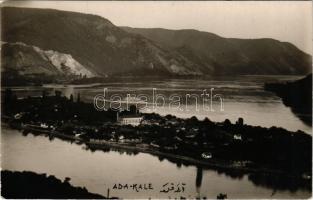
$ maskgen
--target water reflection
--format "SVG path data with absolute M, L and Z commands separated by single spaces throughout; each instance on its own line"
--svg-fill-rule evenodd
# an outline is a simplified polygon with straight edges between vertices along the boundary
M 176 165 L 178 169 L 184 166 L 196 166 L 196 174 L 195 185 L 197 196 L 200 197 L 201 192 L 201 188 L 203 176 L 203 171 L 208 170 L 212 170 L 216 171 L 219 175 L 224 175 L 232 179 L 241 180 L 246 176 L 248 176 L 248 180 L 257 186 L 265 187 L 265 188 L 282 191 L 287 191 L 294 192 L 300 189 L 301 190 L 311 191 L 310 179 L 298 178 L 284 174 L 279 174 L 253 173 L 238 169 L 212 167 L 197 165 L 188 162 L 173 158 L 167 158 L 163 156 L 155 155 L 151 156 L 157 156 L 160 162 L 166 160 Z M 115 148 L 108 147 L 100 150 L 107 153 L 114 151 L 118 152 L 122 155 L 123 154 L 134 156 L 140 153 L 137 151 L 133 151 Z M 87 147 L 86 150 L 90 150 L 94 152 L 97 151 L 96 149 L 91 147 Z
M 222 169 L 209 168 L 205 166 L 196 166 L 189 163 L 173 159 L 168 159 L 164 157 L 107 147 L 100 151 L 83 144 L 78 145 L 74 142 L 66 142 L 56 138 L 51 138 L 25 133 L 24 136 L 15 130 L 2 129 L 2 143 L 1 147 L 2 157 L 2 168 L 5 169 L 21 171 L 25 170 L 54 175 L 60 179 L 67 177 L 71 177 L 73 185 L 82 186 L 93 192 L 106 195 L 106 188 L 110 187 L 116 182 L 125 181 L 130 183 L 134 181 L 141 182 L 152 181 L 156 187 L 170 181 L 186 182 L 186 193 L 185 197 L 191 198 L 200 197 L 216 198 L 219 193 L 227 193 L 229 198 L 269 198 L 271 194 L 276 198 L 305 198 L 311 196 L 311 190 L 303 181 L 290 179 L 284 176 L 278 176 L 258 174 L 249 174 L 238 171 Z M 167 198 L 167 196 L 161 197 L 159 193 L 144 194 L 119 191 L 111 195 L 122 197 L 137 198 L 145 198 L 152 197 Z M 55 140 L 52 143 L 49 139 Z
M 220 175 L 225 175 L 225 176 L 235 180 L 242 180 L 246 175 L 249 181 L 251 181 L 254 185 L 270 189 L 273 189 L 273 191 L 286 191 L 295 192 L 298 190 L 303 190 L 311 192 L 311 179 L 307 179 L 300 177 L 289 176 L 288 174 L 277 174 L 269 173 L 271 174 L 263 173 L 253 173 L 238 169 L 224 168 L 212 167 L 200 165 L 196 165 L 189 162 L 180 160 L 178 159 L 165 157 L 160 155 L 152 155 L 150 156 L 157 157 L 160 162 L 166 160 L 176 165 L 177 169 L 179 169 L 183 166 L 185 167 L 192 166 L 196 166 L 196 174 L 195 185 L 197 197 L 200 197 L 201 193 L 201 189 L 203 178 L 203 171 L 210 170 L 214 170 Z M 134 156 L 138 155 L 140 152 L 136 150 L 129 150 L 107 146 L 102 145 L 100 150 L 99 147 L 92 145 L 82 145 L 82 143 L 75 143 L 81 146 L 82 149 L 95 153 L 95 152 L 100 151 L 104 153 L 117 152 L 121 155 Z M 39 133 L 32 133 L 24 130 L 21 134 L 26 137 L 29 133 L 35 136 L 43 136 Z M 48 137 L 51 142 L 56 138 L 50 135 L 44 137 Z M 65 141 L 72 144 L 75 141 Z
M 200 194 L 201 191 L 200 191 L 202 183 L 203 173 L 203 171 L 201 167 L 197 167 L 196 182 L 196 187 L 197 197 L 199 198 L 201 197 Z
M 311 180 L 303 178 L 288 176 L 281 174 L 277 174 L 273 176 L 272 174 L 258 173 L 253 173 L 255 174 L 250 174 L 248 175 L 248 179 L 253 182 L 256 186 L 260 186 L 265 187 L 271 189 L 273 189 L 273 191 L 282 190 L 287 190 L 291 192 L 294 192 L 300 189 L 311 191 Z
M 301 112 L 301 109 L 300 111 L 296 108 L 295 107 L 291 107 L 291 110 L 293 114 L 299 118 L 302 122 L 308 126 L 311 126 L 312 127 L 312 107 L 310 110 L 311 112 L 307 113 L 306 113 Z

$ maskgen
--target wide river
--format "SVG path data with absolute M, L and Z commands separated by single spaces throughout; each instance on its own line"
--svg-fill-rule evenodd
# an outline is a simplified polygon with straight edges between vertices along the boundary
M 228 198 L 308 198 L 312 193 L 298 184 L 284 178 L 266 175 L 246 175 L 200 168 L 196 166 L 179 165 L 164 159 L 144 153 L 136 154 L 114 150 L 92 152 L 84 146 L 55 139 L 51 141 L 47 137 L 30 135 L 24 136 L 19 132 L 2 126 L 1 139 L 2 169 L 22 171 L 24 170 L 53 175 L 62 180 L 66 177 L 70 177 L 72 185 L 85 187 L 91 192 L 107 195 L 107 189 L 110 189 L 110 196 L 116 196 L 124 198 L 159 198 L 178 197 L 182 196 L 191 198 L 200 197 L 216 198 L 219 193 L 227 193 Z M 196 116 L 200 119 L 207 117 L 213 121 L 222 121 L 227 118 L 234 122 L 240 117 L 244 118 L 244 123 L 267 127 L 276 126 L 295 131 L 302 130 L 311 135 L 312 128 L 300 120 L 297 115 L 282 103 L 281 99 L 269 92 L 263 90 L 263 82 L 289 80 L 294 80 L 300 78 L 293 76 L 249 76 L 244 77 L 233 77 L 210 80 L 177 79 L 157 80 L 145 79 L 141 80 L 127 79 L 123 81 L 114 81 L 106 83 L 86 85 L 47 85 L 40 87 L 14 87 L 13 89 L 19 97 L 41 95 L 43 89 L 53 94 L 55 90 L 61 90 L 67 97 L 73 93 L 75 100 L 79 92 L 82 101 L 92 102 L 95 95 L 103 93 L 104 88 L 107 88 L 106 98 L 118 93 L 124 99 L 128 93 L 134 95 L 144 94 L 148 96 L 148 107 L 141 112 L 156 112 L 163 115 L 172 114 L 181 117 L 187 117 Z M 213 99 L 212 103 L 214 111 L 202 109 L 201 104 L 196 111 L 196 102 L 190 100 L 186 103 L 182 101 L 182 109 L 170 107 L 169 97 L 174 94 L 180 95 L 184 100 L 186 94 L 193 94 L 200 95 L 205 88 L 208 92 L 214 87 L 214 94 L 218 94 L 223 98 L 224 111 L 220 111 L 220 102 L 218 98 Z M 113 189 L 114 184 L 119 183 L 137 184 L 152 183 L 153 190 L 144 191 L 122 190 Z M 167 193 L 160 192 L 165 183 L 184 184 L 185 193 L 175 193 L 171 191 Z M 153 88 L 157 88 L 155 93 L 164 95 L 165 101 L 164 106 L 160 106 L 153 110 Z
M 283 104 L 281 99 L 271 92 L 264 91 L 263 86 L 265 82 L 272 82 L 294 80 L 301 78 L 297 76 L 241 76 L 237 77 L 222 77 L 211 80 L 185 79 L 172 79 L 156 80 L 132 78 L 106 82 L 108 83 L 83 85 L 45 85 L 42 87 L 14 87 L 12 88 L 19 97 L 42 95 L 42 90 L 46 90 L 48 93 L 53 94 L 55 90 L 61 90 L 68 98 L 72 93 L 75 99 L 79 93 L 82 101 L 89 102 L 93 102 L 94 97 L 99 94 L 103 94 L 106 87 L 106 99 L 110 99 L 115 95 L 119 95 L 125 108 L 128 93 L 131 97 L 128 103 L 139 102 L 138 95 L 145 95 L 149 105 L 139 104 L 142 108 L 141 112 L 155 112 L 163 115 L 170 114 L 185 118 L 195 116 L 199 119 L 207 117 L 213 121 L 223 121 L 228 118 L 234 123 L 239 117 L 243 118 L 246 124 L 268 127 L 275 126 L 284 128 L 293 131 L 301 130 L 311 134 L 312 130 L 311 126 L 301 121 L 299 117 Z M 216 97 L 212 98 L 212 107 L 210 97 L 207 97 L 210 93 L 213 88 L 212 96 L 219 95 L 222 97 L 223 105 L 223 112 L 221 108 L 220 98 Z M 179 96 L 180 107 L 172 102 L 178 98 L 170 99 L 171 96 Z M 206 89 L 206 99 L 201 96 Z M 153 102 L 159 103 L 153 110 Z M 157 96 L 164 96 L 164 106 L 162 97 Z M 106 109 L 110 106 L 107 102 Z M 204 104 L 202 100 L 207 100 Z M 198 98 L 196 103 L 196 94 Z M 115 101 L 120 99 L 111 99 Z M 152 91 L 155 87 L 155 92 Z M 210 110 L 211 108 L 215 111 Z

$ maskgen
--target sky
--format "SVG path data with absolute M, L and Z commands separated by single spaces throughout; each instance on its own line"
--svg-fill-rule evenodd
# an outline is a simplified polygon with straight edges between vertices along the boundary
M 9 6 L 15 6 L 41 8 L 49 8 L 94 14 L 105 17 L 117 26 L 126 26 L 142 28 L 190 29 L 194 29 L 202 31 L 211 32 L 227 38 L 271 38 L 292 43 L 302 50 L 312 55 L 312 39 L 313 35 L 312 28 L 312 1 L 197 1 L 199 2 L 191 1 L 143 1 L 132 2 L 124 1 L 24 1 L 7 1 L 2 5 Z

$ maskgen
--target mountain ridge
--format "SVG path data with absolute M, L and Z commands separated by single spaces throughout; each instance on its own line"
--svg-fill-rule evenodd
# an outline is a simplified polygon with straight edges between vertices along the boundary
M 144 76 L 148 75 L 159 76 L 212 76 L 216 75 L 277 74 L 308 74 L 311 70 L 311 56 L 299 50 L 292 44 L 271 39 L 246 39 L 224 38 L 215 34 L 193 29 L 173 30 L 160 28 L 154 29 L 139 29 L 115 26 L 112 22 L 105 18 L 96 15 L 50 9 L 7 7 L 1 7 L 2 35 L 1 41 L 11 44 L 20 42 L 30 46 L 36 46 L 45 52 L 50 51 L 59 52 L 70 57 L 95 76 L 110 76 L 131 75 Z M 54 63 L 64 64 L 61 57 Z M 33 59 L 29 58 L 29 63 Z
M 158 74 L 176 74 L 180 75 L 189 74 L 198 74 L 196 67 L 194 71 L 194 64 L 183 57 L 163 49 L 144 37 L 126 32 L 115 26 L 108 20 L 99 16 L 48 9 L 21 8 L 7 7 L 2 7 L 2 41 L 11 43 L 16 42 L 22 42 L 28 45 L 37 46 L 44 50 L 53 50 L 69 54 L 85 67 L 95 72 L 100 76 L 119 74 L 136 73 L 140 70 Z
M 201 65 L 215 65 L 214 70 L 216 72 L 227 72 L 226 65 L 231 74 L 235 72 L 246 74 L 253 74 L 259 70 L 259 73 L 265 72 L 265 74 L 308 74 L 311 70 L 311 55 L 308 54 L 302 51 L 292 44 L 287 42 L 283 42 L 270 38 L 245 39 L 229 38 L 225 38 L 212 33 L 190 29 L 174 30 L 159 28 L 133 28 L 123 26 L 122 29 L 131 33 L 140 34 L 152 40 L 179 52 L 189 58 L 196 55 L 202 61 Z M 257 57 L 263 57 L 267 59 L 265 64 L 261 59 Z M 246 70 L 250 66 L 255 68 L 252 70 Z M 231 66 L 235 66 L 235 70 L 231 71 Z M 270 67 L 264 67 L 270 62 Z M 280 64 L 282 67 L 278 68 Z

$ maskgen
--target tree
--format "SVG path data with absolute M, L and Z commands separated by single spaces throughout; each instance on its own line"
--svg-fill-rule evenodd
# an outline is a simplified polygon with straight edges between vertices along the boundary
M 229 119 L 225 119 L 224 123 L 224 127 L 229 128 L 231 127 L 231 121 Z
M 46 99 L 47 93 L 44 89 L 42 92 L 42 96 L 43 100 L 45 97 Z
M 5 90 L 4 99 L 4 103 L 7 104 L 12 102 L 13 98 L 13 94 L 12 90 L 8 88 L 8 89 Z
M 62 93 L 61 91 L 56 90 L 55 92 L 55 96 L 59 98 L 61 97 Z
M 70 97 L 70 102 L 71 102 L 75 101 L 73 99 L 73 94 L 71 94 Z
M 77 103 L 80 103 L 80 93 L 78 93 L 77 98 Z
M 244 122 L 243 118 L 240 117 L 236 123 L 237 125 L 242 126 L 243 126 Z

